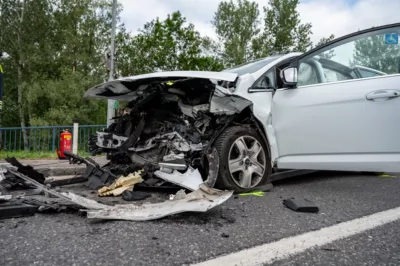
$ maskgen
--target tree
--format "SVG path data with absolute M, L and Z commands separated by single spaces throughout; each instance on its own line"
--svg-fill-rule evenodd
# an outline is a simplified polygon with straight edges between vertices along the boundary
M 0 4 L 0 27 L 2 31 L 0 38 L 0 47 L 11 55 L 10 59 L 4 62 L 3 66 L 5 70 L 4 83 L 4 109 L 2 122 L 4 126 L 14 126 L 18 123 L 22 126 L 47 124 L 52 125 L 58 125 L 64 121 L 70 121 L 70 113 L 77 115 L 76 110 L 83 110 L 80 105 L 68 104 L 66 110 L 54 103 L 60 103 L 57 97 L 68 99 L 82 98 L 84 90 L 93 85 L 104 81 L 106 74 L 104 53 L 109 44 L 111 24 L 111 0 L 82 0 L 78 1 L 56 0 L 2 0 Z M 91 119 L 83 119 L 88 123 L 104 123 L 105 115 L 104 101 L 92 101 L 85 111 Z M 79 90 L 70 88 L 69 95 L 65 96 L 68 92 L 59 89 L 67 87 L 68 79 L 74 80 L 74 84 Z M 54 114 L 57 108 L 65 113 L 66 119 L 64 120 Z M 24 140 L 29 139 L 24 133 Z M 119 29 L 123 29 L 123 25 L 119 25 Z M 44 87 L 46 93 L 41 93 Z M 121 11 L 120 5 L 117 12 Z
M 335 35 L 333 34 L 332 33 L 329 37 L 325 38 L 326 37 L 321 38 L 319 42 L 317 43 L 316 47 L 323 45 L 331 41 L 335 38 Z M 319 55 L 322 57 L 328 59 L 330 59 L 335 56 L 335 54 L 333 49 L 330 50 Z
M 144 28 L 140 30 L 139 34 L 130 38 L 125 38 L 126 33 L 120 33 L 118 37 L 119 47 L 118 55 L 119 59 L 118 65 L 122 76 L 160 71 L 189 70 L 218 70 L 222 67 L 215 58 L 202 54 L 204 50 L 203 40 L 198 32 L 194 30 L 194 25 L 186 22 L 186 18 L 183 17 L 179 11 L 168 15 L 166 19 L 162 21 L 158 18 L 144 25 Z
M 256 52 L 258 57 L 279 53 L 284 53 L 293 51 L 304 52 L 308 50 L 312 45 L 310 38 L 312 25 L 309 23 L 301 24 L 300 18 L 297 9 L 300 0 L 269 0 L 269 4 L 268 7 L 264 7 L 264 29 L 260 37 L 253 42 L 253 48 Z
M 260 32 L 259 25 L 259 8 L 257 3 L 247 0 L 238 0 L 236 5 L 232 0 L 228 2 L 221 2 L 218 7 L 218 9 L 213 18 L 212 23 L 215 29 L 219 39 L 223 47 L 221 56 L 223 61 L 226 66 L 239 65 L 255 58 L 252 48 L 252 43 Z
M 365 38 L 355 41 L 354 55 L 352 60 L 350 64 L 354 66 L 355 65 L 359 65 L 367 67 L 390 74 L 398 74 L 400 71 L 400 64 L 399 66 L 400 58 L 400 46 L 396 45 L 386 44 L 385 42 L 384 35 L 377 35 L 371 37 Z
M 36 107 L 31 117 L 30 122 L 32 126 L 55 125 L 67 125 L 72 124 L 74 119 L 78 119 L 79 123 L 84 124 L 95 124 L 104 123 L 106 108 L 106 101 L 99 102 L 94 100 L 87 100 L 82 97 L 86 90 L 98 82 L 97 77 L 89 76 L 77 71 L 76 72 L 65 70 L 61 75 L 59 79 L 41 79 L 30 85 L 30 89 L 27 95 L 28 100 L 30 105 Z
M 36 7 L 43 5 L 42 1 L 31 1 L 25 0 L 19 1 L 17 0 L 4 2 L 2 6 L 2 13 L 6 18 L 1 25 L 8 24 L 5 32 L 6 38 L 13 46 L 8 46 L 17 70 L 16 80 L 17 90 L 17 100 L 20 123 L 22 129 L 25 150 L 28 148 L 28 140 L 26 128 L 25 108 L 23 103 L 24 97 L 23 98 L 24 88 L 23 84 L 24 82 L 24 70 L 29 52 L 35 44 L 35 42 L 31 43 L 35 29 L 32 23 L 29 11 L 38 11 Z
M 316 47 L 323 45 L 335 39 L 335 36 L 336 35 L 332 34 L 328 37 L 324 37 L 319 40 L 319 41 L 316 45 Z

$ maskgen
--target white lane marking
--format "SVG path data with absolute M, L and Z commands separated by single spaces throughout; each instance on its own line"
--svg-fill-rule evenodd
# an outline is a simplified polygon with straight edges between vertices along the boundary
M 244 265 L 248 266 L 253 265 L 261 265 L 270 263 L 274 261 L 284 259 L 314 247 L 322 246 L 337 240 L 352 236 L 374 228 L 400 219 L 400 207 L 392 209 L 342 223 L 332 226 L 323 228 L 319 230 L 305 233 L 297 236 L 285 238 L 277 241 L 227 255 L 220 257 L 194 265 L 195 266 L 213 266 Z

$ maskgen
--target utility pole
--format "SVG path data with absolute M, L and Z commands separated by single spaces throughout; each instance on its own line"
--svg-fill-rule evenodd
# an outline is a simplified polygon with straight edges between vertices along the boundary
M 115 69 L 114 65 L 115 57 L 114 59 L 115 53 L 115 45 L 116 25 L 116 14 L 117 0 L 113 0 L 112 13 L 112 24 L 111 41 L 110 62 L 110 66 L 109 81 L 113 81 L 114 79 L 114 69 Z M 110 100 L 109 98 L 108 102 L 107 115 L 107 128 L 112 122 L 112 120 L 111 120 L 114 115 L 114 108 L 115 100 Z

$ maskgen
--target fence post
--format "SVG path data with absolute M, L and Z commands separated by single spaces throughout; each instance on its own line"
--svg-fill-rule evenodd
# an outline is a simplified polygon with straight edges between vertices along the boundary
M 56 129 L 57 128 L 53 127 L 52 134 L 52 153 L 56 152 L 55 151 L 55 143 L 56 133 Z
M 75 154 L 77 154 L 78 150 L 78 140 L 79 130 L 79 126 L 78 121 L 74 121 L 73 128 L 73 141 L 72 152 Z

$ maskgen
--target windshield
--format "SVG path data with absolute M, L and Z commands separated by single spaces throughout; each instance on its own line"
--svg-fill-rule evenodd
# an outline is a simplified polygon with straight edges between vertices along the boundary
M 278 56 L 273 56 L 256 60 L 231 68 L 221 71 L 223 72 L 237 73 L 239 76 L 249 73 L 253 73 L 259 70 L 268 64 L 282 56 L 283 55 L 276 55 Z

